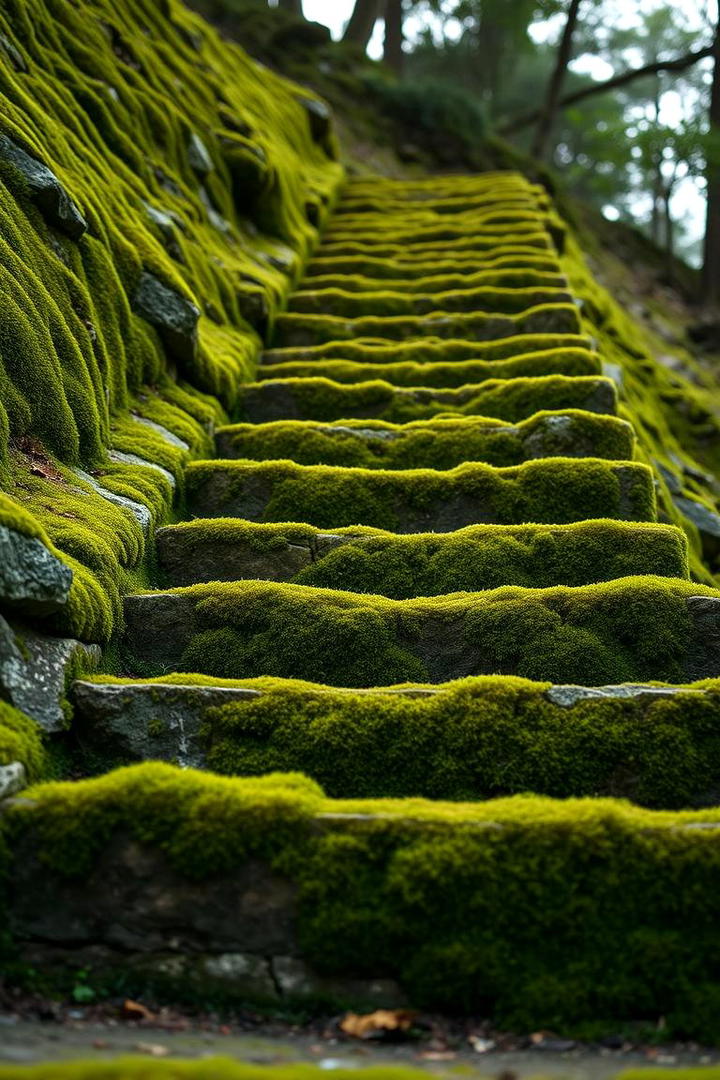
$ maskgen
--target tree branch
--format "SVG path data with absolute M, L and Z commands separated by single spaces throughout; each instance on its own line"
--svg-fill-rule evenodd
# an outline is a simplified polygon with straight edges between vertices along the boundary
M 600 93 L 606 92 L 626 85 L 642 77 L 663 72 L 682 71 L 692 66 L 699 61 L 713 55 L 713 46 L 710 45 L 672 60 L 655 62 L 636 69 L 632 69 L 602 82 L 598 82 L 561 97 L 557 107 L 562 109 Z M 541 109 L 534 110 L 510 119 L 497 129 L 497 133 L 501 135 L 511 134 L 535 123 L 541 115 Z

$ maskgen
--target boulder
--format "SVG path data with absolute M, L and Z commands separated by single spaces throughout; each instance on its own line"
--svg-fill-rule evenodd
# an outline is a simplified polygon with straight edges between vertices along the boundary
M 156 328 L 169 355 L 183 364 L 191 364 L 196 357 L 198 345 L 197 327 L 200 314 L 199 309 L 190 301 L 166 285 L 153 275 L 143 271 L 133 303 L 134 311 Z
M 21 762 L 15 761 L 4 765 L 0 765 L 0 800 L 7 798 L 23 790 L 27 785 L 27 774 L 24 766 Z
M 67 680 L 75 670 L 92 670 L 100 661 L 101 651 L 98 645 L 86 645 L 74 639 L 49 637 L 25 630 L 17 631 L 0 615 L 0 696 L 37 722 L 43 730 L 50 733 L 62 730 L 66 725 L 63 703 Z
M 67 602 L 73 578 L 72 570 L 58 557 L 52 554 L 40 539 L 28 536 L 0 524 L 0 605 L 21 606 L 25 614 L 32 615 L 46 615 L 61 609 Z
M 88 226 L 85 219 L 54 173 L 44 164 L 28 154 L 24 150 L 5 135 L 0 134 L 0 161 L 9 165 L 21 175 L 32 199 L 38 207 L 48 223 L 65 233 L 74 240 L 79 240 L 87 230 Z

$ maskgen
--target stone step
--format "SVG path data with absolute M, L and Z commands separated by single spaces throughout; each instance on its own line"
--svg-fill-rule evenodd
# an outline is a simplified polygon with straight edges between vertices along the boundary
M 498 198 L 497 191 L 486 190 L 475 194 L 456 195 L 433 199 L 425 199 L 418 203 L 408 203 L 408 199 L 377 196 L 369 194 L 344 197 L 335 209 L 333 220 L 338 221 L 347 217 L 364 216 L 401 215 L 411 212 L 431 212 L 438 215 L 453 215 L 470 211 L 480 210 L 497 205 Z M 549 203 L 543 194 L 520 188 L 508 188 L 502 194 L 502 204 L 514 205 L 535 210 L 546 209 Z
M 655 521 L 656 514 L 653 472 L 643 464 L 589 459 L 552 458 L 503 469 L 472 462 L 447 471 L 419 470 L 372 470 L 321 465 L 303 466 L 290 461 L 261 462 L 221 461 L 191 462 L 186 469 L 187 504 L 190 514 L 201 517 L 237 517 L 254 521 L 275 522 L 300 521 L 325 529 L 360 524 L 402 532 L 434 531 L 446 532 L 477 523 L 517 524 L 528 522 L 561 524 L 585 519 L 604 517 L 638 521 Z
M 551 375 L 484 380 L 450 389 L 415 386 L 400 388 L 385 380 L 373 378 L 365 382 L 347 384 L 308 374 L 315 369 L 309 365 L 278 365 L 302 369 L 308 376 L 244 384 L 239 391 L 235 412 L 240 419 L 257 424 L 283 419 L 332 421 L 349 418 L 375 418 L 397 423 L 433 417 L 438 414 L 494 417 L 511 422 L 520 421 L 542 409 L 557 410 L 580 409 L 600 414 L 614 415 L 617 410 L 617 390 L 614 382 L 606 377 Z M 453 369 L 453 365 L 425 365 L 420 369 L 424 375 L 432 374 L 442 383 L 442 374 L 434 368 Z M 477 365 L 454 365 L 462 369 L 470 367 L 469 375 L 478 375 Z M 392 374 L 400 375 L 394 370 L 407 365 L 388 365 Z M 397 382 L 403 381 L 407 373 L 403 370 Z
M 630 575 L 652 574 L 665 577 L 688 578 L 687 540 L 684 533 L 672 526 L 603 520 L 584 521 L 568 525 L 475 525 L 450 533 L 399 534 L 357 526 L 327 532 L 302 524 L 264 524 L 232 519 L 196 519 L 156 531 L 158 562 L 166 584 L 174 587 L 214 581 L 254 579 L 296 583 L 361 593 L 375 593 L 397 599 L 462 591 L 475 592 L 507 585 L 542 587 L 554 585 L 578 586 Z
M 348 292 L 338 288 L 310 289 L 295 292 L 289 302 L 287 310 L 294 313 L 307 314 L 322 314 L 352 318 L 375 316 L 427 315 L 438 312 L 457 313 L 500 313 L 506 315 L 514 315 L 542 305 L 572 303 L 572 297 L 566 289 L 529 287 L 509 288 L 483 286 L 478 288 L 460 289 L 445 292 L 408 294 L 387 290 L 366 293 Z
M 469 417 L 425 419 L 399 425 L 377 420 L 347 419 L 335 424 L 300 420 L 281 420 L 263 424 L 241 423 L 219 428 L 215 437 L 216 452 L 220 458 L 260 461 L 287 459 L 303 465 L 321 464 L 379 469 L 450 469 L 469 461 L 479 461 L 498 466 L 518 465 L 529 460 L 552 457 L 603 458 L 616 461 L 633 459 L 635 437 L 632 426 L 624 420 L 579 410 L 561 412 L 539 412 L 515 425 L 486 417 Z
M 446 684 L 362 690 L 267 679 L 196 684 L 186 675 L 153 681 L 84 681 L 73 684 L 74 728 L 84 745 L 112 750 L 121 761 L 162 760 L 211 769 L 220 774 L 263 774 L 278 771 L 301 772 L 317 781 L 331 796 L 348 798 L 411 797 L 477 800 L 530 791 L 555 797 L 616 796 L 647 806 L 668 809 L 716 805 L 720 772 L 713 734 L 720 724 L 720 698 L 717 681 L 689 686 L 626 684 L 587 688 L 574 685 L 551 685 L 501 676 L 480 676 Z M 662 726 L 663 740 L 656 739 L 657 725 Z M 626 768 L 630 753 L 635 767 Z
M 663 1017 L 667 1028 L 710 1046 L 718 1026 L 708 1003 L 717 984 L 717 849 L 720 810 L 658 812 L 617 800 L 559 800 L 527 796 L 481 802 L 329 799 L 311 779 L 290 775 L 228 779 L 153 762 L 70 784 L 37 786 L 31 800 L 15 799 L 4 810 L 5 854 L 10 882 L 3 911 L 13 934 L 13 961 L 22 970 L 39 970 L 51 985 L 66 984 L 80 963 L 88 986 L 102 986 L 108 972 L 129 994 L 159 984 L 170 1001 L 222 1000 L 235 1009 L 257 1000 L 284 1013 L 302 999 L 307 1013 L 323 1001 L 326 1015 L 404 1005 L 467 1018 L 491 1015 L 498 1030 L 536 1031 L 551 1023 L 560 1032 L 636 1017 Z M 134 1077 L 180 1072 L 139 1058 Z M 235 1075 L 209 1061 L 205 1076 Z M 447 759 L 422 763 L 428 773 Z
M 469 290 L 484 287 L 496 289 L 544 288 L 567 289 L 567 277 L 556 270 L 551 271 L 532 268 L 500 269 L 494 270 L 484 270 L 462 273 L 442 273 L 432 272 L 423 277 L 405 278 L 389 281 L 385 278 L 339 273 L 318 274 L 302 283 L 293 295 L 293 298 L 320 290 L 339 289 L 346 293 L 370 294 L 390 290 L 394 293 L 412 294 L 443 293 L 455 290 Z
M 446 339 L 460 339 L 482 341 L 537 334 L 580 335 L 581 327 L 579 310 L 574 303 L 551 303 L 536 306 L 512 315 L 488 313 L 450 313 L 438 312 L 425 316 L 368 316 L 352 319 L 337 316 L 287 313 L 278 316 L 274 326 L 273 343 L 275 347 L 311 346 L 318 344 L 362 338 L 382 338 L 395 341 L 424 336 Z
M 529 589 L 517 587 L 403 600 L 267 581 L 216 582 L 167 591 L 132 594 L 125 598 L 124 662 L 129 673 L 152 677 L 172 671 L 235 679 L 265 676 L 302 679 L 337 686 L 368 687 L 415 681 L 442 682 L 479 674 L 508 674 L 544 681 L 596 686 L 604 683 L 660 681 L 679 683 L 714 677 L 720 667 L 720 593 L 677 578 L 634 577 L 574 588 Z
M 545 230 L 536 226 L 534 231 L 519 232 L 512 238 L 502 231 L 479 234 L 472 232 L 467 236 L 451 241 L 429 241 L 419 244 L 412 244 L 395 242 L 377 243 L 349 240 L 323 244 L 317 251 L 317 258 L 336 258 L 340 256 L 354 256 L 397 259 L 414 259 L 419 262 L 426 262 L 434 258 L 450 260 L 458 256 L 475 259 L 479 270 L 484 259 L 496 258 L 499 253 L 509 254 L 515 251 L 533 250 L 555 256 L 557 252 Z
M 440 255 L 432 260 L 425 260 L 403 253 L 394 258 L 383 258 L 366 255 L 356 255 L 332 257 L 316 255 L 307 266 L 305 280 L 309 283 L 317 277 L 337 275 L 342 276 L 364 276 L 384 281 L 421 279 L 441 275 L 465 278 L 481 274 L 489 275 L 510 272 L 533 271 L 537 273 L 561 273 L 558 257 L 549 250 L 543 251 L 535 247 L 518 245 L 509 249 L 502 247 L 494 251 L 485 251 L 480 258 L 475 252 L 453 254 L 452 261 Z
M 419 216 L 379 217 L 371 221 L 350 223 L 345 220 L 330 224 L 325 231 L 319 252 L 337 244 L 360 241 L 368 248 L 384 246 L 388 244 L 407 244 L 411 250 L 441 243 L 452 245 L 458 241 L 498 235 L 501 231 L 508 242 L 522 241 L 525 236 L 545 229 L 545 220 L 536 211 L 498 208 L 480 212 L 468 213 L 451 217 Z
M 599 358 L 593 352 L 593 344 L 588 338 L 576 333 L 520 333 L 507 338 L 490 341 L 443 339 L 437 336 L 418 337 L 397 341 L 390 341 L 372 337 L 327 342 L 314 345 L 272 348 L 265 350 L 262 357 L 264 366 L 288 362 L 312 363 L 316 361 L 344 359 L 367 364 L 384 364 L 400 362 L 411 362 L 418 366 L 424 363 L 476 361 L 487 363 L 508 360 L 514 361 L 529 354 L 574 351 L 592 355 L 591 359 L 594 364 L 591 372 L 581 371 L 577 374 L 601 373 L 602 365 Z

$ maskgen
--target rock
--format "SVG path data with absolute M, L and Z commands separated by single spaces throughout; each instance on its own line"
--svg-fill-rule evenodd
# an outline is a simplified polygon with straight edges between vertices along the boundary
M 207 708 L 258 697 L 259 691 L 241 688 L 166 684 L 118 684 L 83 681 L 73 683 L 71 695 L 75 708 L 75 721 L 86 733 L 88 741 L 113 744 L 123 757 L 138 760 L 162 760 L 176 762 L 185 767 L 203 767 L 204 755 L 198 741 L 198 734 Z
M 198 345 L 197 328 L 200 312 L 194 304 L 166 285 L 153 275 L 143 271 L 133 303 L 134 310 L 156 328 L 170 356 L 182 363 L 191 364 L 196 357 Z
M 168 526 L 157 531 L 156 540 L 159 563 L 173 585 L 182 586 L 204 581 L 228 581 L 251 578 L 275 581 L 288 581 L 314 561 L 309 546 L 288 543 L 274 545 L 263 550 L 254 549 L 251 544 L 207 535 L 200 538 L 190 530 L 178 529 Z
M 5 34 L 0 34 L 0 56 L 5 56 L 15 71 L 26 73 L 28 70 L 28 66 L 23 56 L 10 39 Z
M 326 103 L 316 98 L 301 96 L 296 98 L 299 104 L 304 108 L 309 120 L 310 129 L 313 140 L 321 144 L 326 141 L 332 130 L 332 112 Z
M 620 390 L 623 388 L 623 383 L 624 379 L 622 367 L 618 364 L 606 361 L 603 361 L 602 366 L 603 374 L 612 380 Z
M 687 690 L 681 687 L 669 686 L 664 687 L 639 684 L 610 685 L 599 687 L 587 687 L 576 685 L 558 685 L 553 686 L 547 690 L 545 695 L 550 702 L 561 707 L 570 708 L 582 701 L 595 700 L 640 698 L 654 699 L 670 697 L 680 693 L 688 693 L 701 695 L 704 691 L 696 690 Z
M 143 467 L 152 469 L 163 476 L 173 490 L 176 488 L 176 481 L 174 475 L 167 469 L 138 455 L 115 450 L 108 450 L 108 456 L 110 460 L 117 463 L 138 465 Z
M 171 445 L 177 448 L 185 451 L 189 451 L 190 447 L 188 443 L 160 424 L 154 421 L 133 413 L 133 421 L 149 428 L 157 433 Z
M 398 983 L 391 979 L 382 978 L 372 979 L 354 979 L 350 977 L 319 975 L 297 956 L 277 956 L 270 959 L 271 971 L 282 998 L 299 1000 L 320 999 L 331 1001 L 351 1000 L 369 1007 L 395 1008 L 406 1006 L 408 1002 Z
M 67 602 L 73 578 L 72 570 L 58 557 L 52 554 L 40 539 L 27 536 L 0 524 L 0 604 L 13 606 L 19 604 L 27 615 L 46 615 L 61 609 Z
M 74 240 L 79 240 L 87 230 L 88 226 L 82 214 L 53 172 L 44 164 L 27 153 L 5 135 L 0 134 L 0 160 L 8 164 L 20 173 L 32 199 L 38 207 L 48 223 L 65 233 Z
M 20 762 L 15 761 L 4 765 L 0 765 L 0 800 L 11 796 L 23 790 L 27 785 L 27 777 L 24 765 Z
M 708 596 L 694 596 L 687 599 L 687 608 L 692 620 L 692 628 L 686 656 L 684 678 L 688 682 L 717 677 L 720 670 L 720 597 Z
M 693 524 L 697 527 L 701 539 L 703 556 L 706 560 L 713 561 L 720 555 L 720 516 L 701 503 L 683 496 L 672 493 L 673 502 L 677 509 Z
M 142 648 L 143 660 L 148 659 L 152 670 L 176 670 L 180 656 L 189 643 L 195 631 L 195 602 L 191 597 L 180 593 L 160 593 L 144 594 L 130 594 L 125 599 L 125 645 L 132 653 L 134 648 Z
M 131 512 L 140 525 L 144 533 L 148 534 L 152 521 L 152 514 L 148 507 L 129 498 L 113 492 L 103 487 L 97 479 L 78 467 L 74 467 L 72 471 L 81 479 L 92 487 L 96 493 L 114 505 Z
M 55 732 L 66 728 L 65 714 L 62 707 L 68 674 L 75 670 L 93 670 L 101 659 L 101 649 L 96 645 L 86 645 L 74 639 L 48 637 L 24 630 L 17 633 L 0 615 L 0 696 L 35 720 L 45 732 Z
M 166 249 L 173 259 L 179 262 L 184 262 L 182 251 L 178 241 L 177 231 L 183 229 L 182 220 L 178 215 L 160 210 L 148 203 L 144 203 L 145 210 L 149 218 L 161 233 Z
M 208 176 L 214 169 L 214 165 L 209 152 L 205 144 L 202 140 L 196 133 L 192 133 L 188 142 L 188 160 L 192 169 L 200 176 Z
M 232 986 L 233 993 L 240 996 L 246 996 L 254 1000 L 268 999 L 277 1001 L 280 995 L 270 967 L 270 961 L 266 957 L 245 953 L 225 953 L 217 955 L 204 957 L 202 961 L 202 973 L 214 981 L 224 985 L 227 991 L 228 984 Z

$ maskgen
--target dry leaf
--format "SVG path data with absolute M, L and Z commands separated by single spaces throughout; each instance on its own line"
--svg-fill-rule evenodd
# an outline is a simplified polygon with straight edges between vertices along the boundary
M 407 1010 L 378 1010 L 372 1013 L 361 1015 L 349 1012 L 340 1023 L 340 1029 L 346 1034 L 356 1038 L 365 1039 L 378 1035 L 395 1032 L 408 1032 L 417 1013 Z
M 126 999 L 123 1004 L 121 1011 L 122 1018 L 126 1020 L 137 1021 L 148 1021 L 156 1019 L 154 1014 L 144 1005 L 131 999 Z

